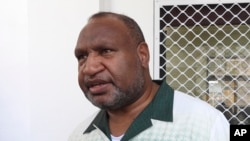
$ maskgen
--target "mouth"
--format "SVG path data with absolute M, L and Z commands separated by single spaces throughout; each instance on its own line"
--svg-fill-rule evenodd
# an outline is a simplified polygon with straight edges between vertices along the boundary
M 106 93 L 108 90 L 108 88 L 111 83 L 103 80 L 90 80 L 92 81 L 88 81 L 86 84 L 87 88 L 92 95 L 98 95 Z

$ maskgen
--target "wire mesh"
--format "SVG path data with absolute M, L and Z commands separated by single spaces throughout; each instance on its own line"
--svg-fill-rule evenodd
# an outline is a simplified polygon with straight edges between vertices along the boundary
M 159 57 L 159 77 L 166 80 L 172 87 L 176 89 L 197 97 L 207 102 L 221 111 L 222 111 L 231 124 L 250 124 L 250 3 L 221 3 L 219 4 L 206 4 L 172 5 L 163 4 L 158 7 L 159 12 L 156 16 L 159 24 L 159 29 L 155 30 L 159 36 L 158 47 L 159 45 L 159 55 L 153 57 Z

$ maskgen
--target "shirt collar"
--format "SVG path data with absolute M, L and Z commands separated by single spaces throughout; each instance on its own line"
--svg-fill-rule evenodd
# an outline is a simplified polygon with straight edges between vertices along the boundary
M 174 90 L 164 81 L 165 82 L 161 81 L 161 84 L 157 92 L 157 93 L 152 101 L 138 116 L 131 125 L 127 131 L 122 139 L 122 140 L 126 140 L 130 139 L 138 134 L 153 125 L 152 124 L 151 119 L 159 120 L 168 122 L 172 122 L 173 120 L 173 108 L 174 94 Z M 86 133 L 90 132 L 96 128 L 92 125 L 96 125 L 100 130 L 102 130 L 105 135 L 110 139 L 110 132 L 108 126 L 108 118 L 107 114 L 105 110 L 101 110 L 95 118 L 91 124 L 84 133 Z M 155 81 L 153 82 L 159 83 L 159 81 Z

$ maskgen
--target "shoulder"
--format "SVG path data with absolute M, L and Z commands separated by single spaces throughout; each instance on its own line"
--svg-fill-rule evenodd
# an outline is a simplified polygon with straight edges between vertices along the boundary
M 190 111 L 204 111 L 209 112 L 207 111 L 217 112 L 215 113 L 219 112 L 219 111 L 206 102 L 197 97 L 192 96 L 179 91 L 175 91 L 174 94 L 174 109 L 177 110 L 181 110 L 183 113 L 185 110 Z
M 205 120 L 206 122 L 210 122 L 212 123 L 217 121 L 215 120 L 225 120 L 223 121 L 228 122 L 227 120 L 221 111 L 217 110 L 216 108 L 212 106 L 208 103 L 200 99 L 201 98 L 191 96 L 182 92 L 176 91 L 175 92 L 174 97 L 173 114 L 177 116 L 177 117 L 181 116 L 184 117 L 186 116 L 192 118 L 191 120 L 196 119 Z
M 71 134 L 68 141 L 80 141 L 80 139 L 84 132 L 89 126 L 93 120 L 99 112 L 100 111 L 97 111 L 95 112 L 82 122 L 79 124 Z
M 174 104 L 173 111 L 174 119 L 174 123 L 181 123 L 182 127 L 184 126 L 184 125 L 189 127 L 188 129 L 195 131 L 200 134 L 204 134 L 204 136 L 208 135 L 211 140 L 215 141 L 228 140 L 229 134 L 229 123 L 228 121 L 223 114 L 223 113 L 218 110 L 217 109 L 206 102 L 200 99 L 178 91 L 175 91 L 174 98 Z M 219 133 L 222 135 L 218 136 L 218 134 Z

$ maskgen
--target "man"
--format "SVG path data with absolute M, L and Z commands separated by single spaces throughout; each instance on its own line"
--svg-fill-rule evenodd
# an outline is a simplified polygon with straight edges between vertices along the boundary
M 141 30 L 134 20 L 124 15 L 108 12 L 101 12 L 93 15 L 80 33 L 75 50 L 75 55 L 78 61 L 78 69 L 79 73 L 78 78 L 79 84 L 87 99 L 102 110 L 80 125 L 73 133 L 70 138 L 70 141 L 119 141 L 117 140 L 126 141 L 130 140 L 133 141 L 229 141 L 229 125 L 223 114 L 205 102 L 174 90 L 163 81 L 158 84 L 151 79 L 149 71 L 149 51 Z

